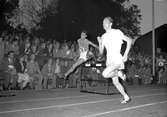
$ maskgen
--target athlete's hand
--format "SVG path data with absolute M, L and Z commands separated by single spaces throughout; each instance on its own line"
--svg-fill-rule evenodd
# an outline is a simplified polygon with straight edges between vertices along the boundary
M 97 58 L 97 61 L 102 61 L 104 59 L 102 55 L 100 53 Z
M 98 42 L 101 42 L 101 37 L 99 35 L 97 38 Z
M 123 61 L 126 62 L 128 58 L 128 56 L 124 55 L 123 57 Z

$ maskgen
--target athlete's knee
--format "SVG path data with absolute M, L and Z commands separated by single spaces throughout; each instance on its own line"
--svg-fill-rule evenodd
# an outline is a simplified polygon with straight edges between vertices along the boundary
M 110 78 L 118 76 L 117 75 L 116 71 L 115 70 L 113 71 L 108 72 L 110 71 L 104 71 L 102 74 L 104 78 Z
M 108 72 L 104 71 L 103 70 L 102 75 L 104 78 L 109 78 L 110 77 Z
M 114 77 L 113 79 L 112 77 L 113 84 L 115 85 L 119 85 L 120 83 L 118 77 Z

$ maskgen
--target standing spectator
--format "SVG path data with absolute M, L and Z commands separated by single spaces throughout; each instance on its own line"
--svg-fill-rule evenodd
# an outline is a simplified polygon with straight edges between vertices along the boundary
M 55 68 L 55 73 L 56 83 L 56 87 L 63 87 L 61 86 L 62 82 L 61 84 L 61 78 L 60 80 L 61 76 L 61 70 L 60 59 L 58 58 L 56 59 Z
M 46 43 L 44 42 L 42 42 L 38 50 L 38 54 L 37 59 L 40 69 L 42 69 L 43 65 L 45 64 L 48 57 L 47 56 L 47 52 Z
M 165 65 L 165 69 L 162 75 L 162 84 L 165 84 L 166 86 L 167 82 L 167 65 Z
M 4 43 L 1 36 L 0 39 L 0 62 L 1 64 L 3 57 L 4 59 L 5 50 L 4 46 L 5 48 Z
M 30 60 L 27 64 L 27 71 L 28 75 L 32 78 L 33 88 L 35 87 L 38 91 L 39 90 L 42 88 L 42 79 L 43 81 L 42 76 L 41 71 L 40 71 L 38 63 L 35 61 L 35 56 L 33 53 L 30 57 Z M 37 83 L 37 87 L 33 85 L 36 85 L 36 84 L 34 83 L 38 82 Z
M 162 75 L 165 70 L 165 65 L 166 61 L 162 55 L 160 55 L 157 61 L 158 67 L 158 82 L 159 84 L 162 80 L 161 77 L 162 79 Z
M 54 65 L 53 60 L 52 58 L 49 58 L 47 63 L 43 66 L 42 70 L 43 80 L 43 88 L 46 89 L 48 88 L 48 82 L 50 78 L 52 81 L 52 88 L 56 88 L 56 82 L 55 71 L 55 67 L 56 67 L 58 66 Z
M 6 59 L 5 57 L 2 63 L 2 70 L 3 68 L 2 72 L 3 70 L 5 74 L 5 89 L 10 89 L 8 88 L 16 89 L 17 81 L 18 78 L 15 66 L 16 61 L 15 63 L 14 53 L 15 52 L 11 51 L 8 53 L 8 57 Z M 9 87 L 10 84 L 11 87 Z
M 5 40 L 5 55 L 7 55 L 8 54 L 10 50 L 9 51 L 11 44 L 9 41 L 8 37 L 6 35 Z

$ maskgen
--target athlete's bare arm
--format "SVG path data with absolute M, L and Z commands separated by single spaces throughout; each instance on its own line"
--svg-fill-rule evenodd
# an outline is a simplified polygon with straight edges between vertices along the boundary
M 95 44 L 88 40 L 89 44 L 98 49 L 99 47 Z
M 132 42 L 132 41 L 133 40 L 128 37 L 124 35 L 124 36 L 123 40 L 127 42 L 126 50 L 125 51 L 123 56 L 123 60 L 126 61 L 127 61 L 128 54 L 130 50 Z
M 97 37 L 97 39 L 99 43 L 99 52 L 102 56 L 104 49 L 104 45 L 102 41 L 102 38 L 101 37 Z

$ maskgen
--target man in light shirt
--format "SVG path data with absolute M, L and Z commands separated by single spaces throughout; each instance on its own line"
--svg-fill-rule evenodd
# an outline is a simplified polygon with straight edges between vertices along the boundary
M 122 73 L 121 69 L 124 69 L 124 62 L 127 61 L 127 57 L 131 46 L 132 40 L 130 39 L 121 32 L 120 30 L 116 29 L 112 29 L 112 27 L 113 19 L 110 17 L 105 17 L 103 21 L 103 27 L 106 32 L 100 37 L 97 37 L 97 39 L 99 43 L 99 51 L 102 56 L 103 52 L 104 48 L 105 48 L 107 52 L 106 55 L 106 67 L 102 73 L 103 77 L 106 78 L 112 78 L 113 83 L 117 89 L 121 94 L 123 97 L 123 101 L 122 99 L 121 103 L 126 103 L 130 101 L 130 98 L 127 93 L 126 93 L 124 88 L 119 81 L 119 77 L 123 80 L 127 79 L 126 78 L 125 74 Z M 127 42 L 126 50 L 125 51 L 123 57 L 121 54 L 121 49 L 123 41 Z

